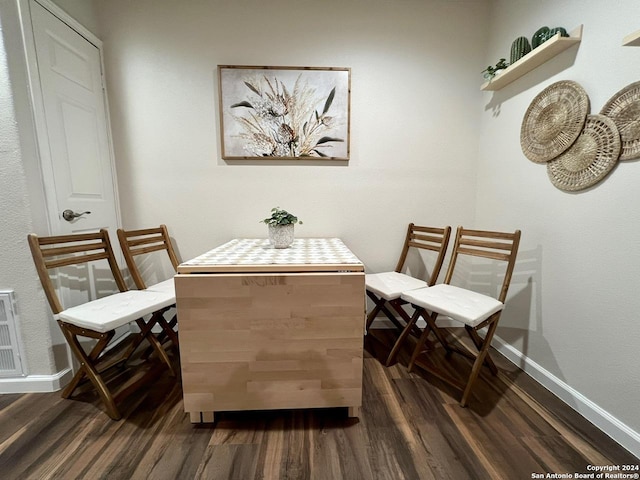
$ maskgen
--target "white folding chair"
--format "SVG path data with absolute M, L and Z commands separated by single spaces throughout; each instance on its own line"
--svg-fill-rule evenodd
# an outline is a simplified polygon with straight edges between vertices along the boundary
M 411 222 L 407 229 L 405 240 L 398 262 L 394 271 L 371 274 L 365 274 L 366 293 L 375 304 L 374 308 L 368 313 L 366 326 L 367 330 L 379 312 L 382 311 L 401 332 L 394 344 L 386 360 L 387 367 L 392 363 L 407 337 L 413 329 L 420 336 L 420 330 L 415 326 L 415 322 L 406 312 L 403 307 L 406 303 L 401 297 L 402 292 L 430 286 L 435 284 L 442 267 L 451 231 L 451 226 L 440 228 L 415 225 Z M 411 248 L 421 250 L 429 250 L 436 253 L 436 258 L 426 281 L 403 272 Z M 402 319 L 404 325 L 397 319 L 396 315 Z M 392 306 L 393 312 L 386 306 Z
M 117 233 L 120 245 L 129 271 L 137 288 L 141 290 L 157 291 L 170 294 L 173 298 L 173 304 L 166 309 L 174 308 L 174 313 L 169 323 L 162 315 L 158 322 L 163 329 L 158 338 L 161 342 L 167 337 L 171 340 L 172 344 L 179 347 L 178 336 L 175 330 L 177 323 L 177 316 L 175 312 L 175 286 L 173 277 L 147 286 L 139 267 L 134 257 L 160 251 L 166 251 L 174 272 L 176 272 L 179 262 L 172 245 L 166 226 L 163 224 L 156 228 L 130 230 L 118 229 Z
M 427 324 L 415 348 L 409 364 L 409 372 L 417 365 L 463 391 L 460 403 L 463 407 L 467 405 L 471 389 L 483 364 L 487 365 L 493 374 L 497 375 L 497 369 L 488 352 L 503 309 L 515 264 L 521 234 L 520 230 L 510 233 L 466 229 L 458 227 L 451 259 L 444 282 L 432 287 L 406 291 L 400 297 L 415 308 L 412 322 L 423 316 Z M 459 260 L 461 256 L 481 257 L 494 262 L 504 262 L 504 276 L 499 290 L 494 296 L 451 285 L 456 266 L 460 264 Z M 428 355 L 424 355 L 425 360 L 418 362 L 418 358 L 422 351 L 430 331 L 434 333 L 447 352 L 457 352 L 473 359 L 473 364 L 465 384 L 427 362 Z M 438 326 L 437 321 L 439 315 L 447 316 L 465 328 L 477 350 L 476 354 L 465 348 L 449 343 L 445 335 L 445 328 Z M 489 327 L 484 338 L 479 335 L 477 330 Z
M 116 421 L 122 417 L 116 404 L 150 379 L 146 375 L 122 386 L 118 393 L 111 392 L 103 374 L 113 366 L 122 366 L 127 362 L 143 340 L 147 340 L 153 349 L 168 367 L 171 373 L 175 373 L 169 358 L 151 331 L 163 311 L 175 301 L 170 294 L 157 291 L 128 291 L 114 256 L 107 230 L 103 229 L 95 233 L 42 237 L 32 234 L 28 235 L 28 241 L 40 280 L 55 318 L 80 366 L 72 380 L 62 391 L 62 398 L 69 398 L 77 387 L 87 379 L 93 384 L 105 406 L 108 415 Z M 72 275 L 87 276 L 75 284 L 83 284 L 88 281 L 87 268 L 83 268 L 85 263 L 106 260 L 119 292 L 91 300 L 76 306 L 65 307 L 60 300 L 49 271 L 53 269 L 62 274 L 60 269 L 76 266 Z M 115 358 L 103 354 L 115 335 L 115 329 L 133 322 L 137 324 L 141 332 L 133 335 L 127 349 Z M 95 339 L 96 343 L 87 354 L 81 343 L 80 337 Z

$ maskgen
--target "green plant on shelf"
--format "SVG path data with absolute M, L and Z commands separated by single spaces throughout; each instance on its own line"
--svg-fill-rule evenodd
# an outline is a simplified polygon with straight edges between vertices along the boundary
M 505 69 L 509 66 L 505 58 L 501 58 L 496 64 L 495 66 L 489 66 L 481 72 L 485 79 L 489 80 L 495 77 L 497 73 Z
M 261 220 L 261 223 L 274 226 L 280 225 L 299 224 L 304 223 L 298 219 L 298 217 L 279 207 L 275 207 L 271 209 L 271 213 L 270 217 Z

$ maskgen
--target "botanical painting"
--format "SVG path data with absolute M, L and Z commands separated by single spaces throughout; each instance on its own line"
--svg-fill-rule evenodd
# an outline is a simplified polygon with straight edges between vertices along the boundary
M 350 72 L 349 68 L 273 67 L 218 66 L 222 154 L 223 159 L 316 159 L 349 160 Z

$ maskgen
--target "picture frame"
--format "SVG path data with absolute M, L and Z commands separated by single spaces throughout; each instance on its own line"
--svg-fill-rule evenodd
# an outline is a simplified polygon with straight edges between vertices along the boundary
M 238 66 L 230 65 L 218 65 L 221 154 L 224 160 L 349 160 L 350 144 L 350 68 L 329 67 Z

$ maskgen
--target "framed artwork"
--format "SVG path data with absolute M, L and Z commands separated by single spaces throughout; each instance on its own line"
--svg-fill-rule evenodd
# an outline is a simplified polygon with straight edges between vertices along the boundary
M 350 105 L 350 68 L 290 67 L 218 66 L 222 158 L 232 160 L 282 159 L 293 160 L 325 159 L 330 160 L 349 160 Z

